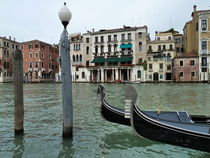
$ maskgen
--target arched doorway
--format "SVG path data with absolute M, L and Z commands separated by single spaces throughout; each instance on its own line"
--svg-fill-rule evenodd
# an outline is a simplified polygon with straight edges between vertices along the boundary
M 155 72 L 153 75 L 153 81 L 159 81 L 159 73 Z

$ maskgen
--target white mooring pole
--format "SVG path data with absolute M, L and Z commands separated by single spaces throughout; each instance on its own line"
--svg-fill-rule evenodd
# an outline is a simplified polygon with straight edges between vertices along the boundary
M 70 59 L 70 42 L 68 38 L 68 33 L 66 29 L 67 26 L 71 18 L 71 13 L 67 7 L 65 2 L 64 5 L 59 12 L 59 17 L 64 27 L 63 33 L 62 33 L 60 41 L 60 45 L 61 63 L 61 74 L 62 88 L 62 92 L 63 112 L 63 138 L 71 138 L 73 135 L 73 111 L 72 92 L 72 83 Z

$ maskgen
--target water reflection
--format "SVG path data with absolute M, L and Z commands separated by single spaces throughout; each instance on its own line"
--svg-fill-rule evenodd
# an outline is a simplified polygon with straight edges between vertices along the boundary
M 14 148 L 14 153 L 12 158 L 22 158 L 24 151 L 24 136 L 17 136 L 16 138 L 15 136 L 13 143 L 15 147 Z
M 73 139 L 64 139 L 66 140 L 63 139 L 62 145 L 62 149 L 57 157 L 58 158 L 68 158 L 73 157 L 74 153 L 73 148 Z

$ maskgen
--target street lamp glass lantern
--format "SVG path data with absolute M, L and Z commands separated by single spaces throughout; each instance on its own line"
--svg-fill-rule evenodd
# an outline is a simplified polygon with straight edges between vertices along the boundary
M 59 17 L 61 21 L 64 26 L 64 28 L 66 28 L 68 24 L 71 19 L 72 15 L 69 9 L 67 7 L 65 2 L 64 5 L 60 10 L 59 13 Z

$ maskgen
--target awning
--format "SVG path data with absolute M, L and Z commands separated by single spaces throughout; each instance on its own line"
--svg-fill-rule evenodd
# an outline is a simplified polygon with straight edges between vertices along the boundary
M 132 48 L 132 44 L 122 44 L 121 43 L 120 48 L 126 49 L 127 48 Z
M 119 62 L 131 62 L 133 58 L 134 57 L 124 57 L 122 58 L 118 58 L 119 60 Z
M 106 61 L 110 63 L 114 62 L 118 62 L 119 60 L 119 58 L 107 58 Z
M 90 63 L 104 63 L 106 61 L 105 58 L 95 58 L 97 59 L 92 59 L 94 60 Z

